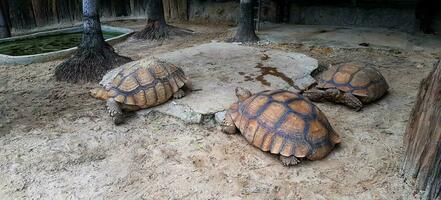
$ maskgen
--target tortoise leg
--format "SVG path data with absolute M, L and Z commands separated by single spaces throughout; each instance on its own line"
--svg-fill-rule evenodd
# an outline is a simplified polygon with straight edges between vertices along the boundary
M 356 97 L 353 95 L 349 93 L 344 93 L 344 94 L 340 96 L 337 100 L 340 103 L 342 103 L 352 108 L 356 111 L 360 111 L 363 106 L 362 102 Z
M 189 79 L 187 79 L 184 84 L 183 89 L 187 91 L 192 91 L 193 89 L 193 85 L 191 80 Z
M 118 102 L 111 98 L 106 101 L 106 105 L 109 113 L 110 115 L 113 119 L 115 125 L 118 125 L 122 123 L 123 121 L 123 114 L 120 106 Z
M 173 94 L 173 98 L 175 99 L 179 99 L 185 96 L 185 92 L 181 89 L 178 90 L 178 91 Z
M 323 94 L 323 98 L 329 101 L 334 102 L 341 103 L 343 102 L 339 102 L 340 96 L 342 96 L 342 92 L 339 90 L 335 88 L 330 88 L 332 89 L 326 89 Z
M 330 100 L 328 101 L 333 101 L 337 103 L 341 103 L 346 105 L 358 111 L 362 108 L 363 104 L 362 103 L 358 98 L 353 95 L 349 93 L 344 93 L 337 89 L 333 88 L 332 89 L 328 89 L 325 91 L 324 98 Z
M 325 100 L 324 95 L 325 97 L 325 92 L 323 90 L 319 90 L 319 89 L 314 88 L 309 90 L 308 90 L 303 93 L 303 96 L 307 97 L 310 100 L 316 102 L 321 102 Z
M 284 166 L 293 166 L 298 164 L 299 162 L 300 164 L 300 160 L 294 156 L 291 156 L 287 157 L 282 155 L 281 154 L 279 158 L 280 160 Z
M 221 128 L 224 133 L 229 134 L 236 134 L 237 132 L 237 128 L 234 123 L 232 118 L 231 117 L 228 113 L 226 113 L 225 118 L 221 124 Z

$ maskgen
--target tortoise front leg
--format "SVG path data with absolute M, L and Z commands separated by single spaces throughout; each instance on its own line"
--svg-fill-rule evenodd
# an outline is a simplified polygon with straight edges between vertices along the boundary
M 309 90 L 308 90 L 303 93 L 303 96 L 307 97 L 310 100 L 316 102 L 321 102 L 325 101 L 325 92 L 323 90 L 319 90 L 319 89 L 314 88 Z
M 300 163 L 300 160 L 294 156 L 285 157 L 287 156 L 280 155 L 279 160 L 280 158 L 280 160 L 284 166 L 292 166 L 296 165 Z
M 344 93 L 337 89 L 327 89 L 325 92 L 325 98 L 335 102 L 344 104 L 352 108 L 357 111 L 359 111 L 363 106 L 362 102 L 356 97 L 353 95 L 349 93 Z
M 232 118 L 228 111 L 225 115 L 225 118 L 221 124 L 221 128 L 224 133 L 229 134 L 236 134 L 237 132 L 237 127 L 236 127 Z
M 118 102 L 116 102 L 113 98 L 106 100 L 106 106 L 109 113 L 113 120 L 115 125 L 118 125 L 122 123 L 123 121 L 123 114 L 120 106 Z

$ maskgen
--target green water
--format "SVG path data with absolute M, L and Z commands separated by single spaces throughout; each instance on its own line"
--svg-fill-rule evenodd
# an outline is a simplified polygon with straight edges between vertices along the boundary
M 4 54 L 14 56 L 30 55 L 50 52 L 57 51 L 74 47 L 78 46 L 82 38 L 82 32 L 78 32 L 76 33 L 62 33 L 58 35 L 41 36 L 34 38 L 25 39 L 0 43 L 0 54 Z M 103 32 L 104 39 L 106 39 L 118 36 L 124 33 L 108 32 Z

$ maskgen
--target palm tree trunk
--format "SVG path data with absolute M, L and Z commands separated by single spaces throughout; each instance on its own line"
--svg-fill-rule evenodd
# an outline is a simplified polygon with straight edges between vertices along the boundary
M 102 32 L 98 11 L 96 0 L 83 0 L 83 29 L 84 29 L 82 41 L 80 45 L 80 48 L 91 48 L 100 49 L 104 48 L 105 45 L 105 41 Z
M 164 13 L 163 3 L 162 0 L 149 0 L 147 4 L 147 9 L 146 7 L 148 17 L 147 19 L 147 23 L 146 27 L 142 30 L 134 34 L 134 37 L 138 39 L 144 39 L 155 40 L 167 38 L 169 34 L 169 28 L 165 20 Z
M 58 65 L 55 70 L 55 76 L 58 81 L 64 81 L 76 83 L 79 82 L 91 82 L 100 80 L 106 72 L 116 66 L 118 66 L 130 61 L 130 58 L 121 56 L 114 52 L 114 49 L 107 43 L 105 41 L 102 33 L 100 21 L 98 13 L 97 0 L 83 0 L 83 25 L 84 31 L 82 40 L 78 47 L 78 49 L 71 58 Z
M 255 30 L 254 19 L 254 10 L 255 0 L 241 0 L 240 3 L 240 11 L 239 26 L 233 41 L 238 42 L 254 42 L 259 40 L 254 31 Z

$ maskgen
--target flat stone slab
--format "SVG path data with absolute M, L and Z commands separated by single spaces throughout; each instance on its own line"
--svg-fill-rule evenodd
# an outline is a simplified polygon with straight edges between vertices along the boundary
M 140 114 L 145 114 L 153 111 L 157 111 L 174 116 L 191 123 L 200 123 L 209 118 L 214 119 L 218 122 L 223 120 L 224 111 L 233 103 L 237 100 L 234 92 L 236 87 L 241 87 L 249 89 L 253 92 L 256 92 L 268 89 L 285 89 L 293 91 L 297 91 L 314 83 L 316 81 L 309 74 L 319 66 L 317 60 L 303 54 L 295 53 L 291 53 L 275 50 L 252 47 L 231 43 L 222 43 L 214 42 L 197 46 L 155 56 L 181 67 L 192 81 L 194 91 L 188 94 L 183 99 L 174 99 L 160 106 L 144 110 L 137 112 Z M 100 84 L 105 85 L 121 70 L 121 67 L 111 71 L 105 76 Z

